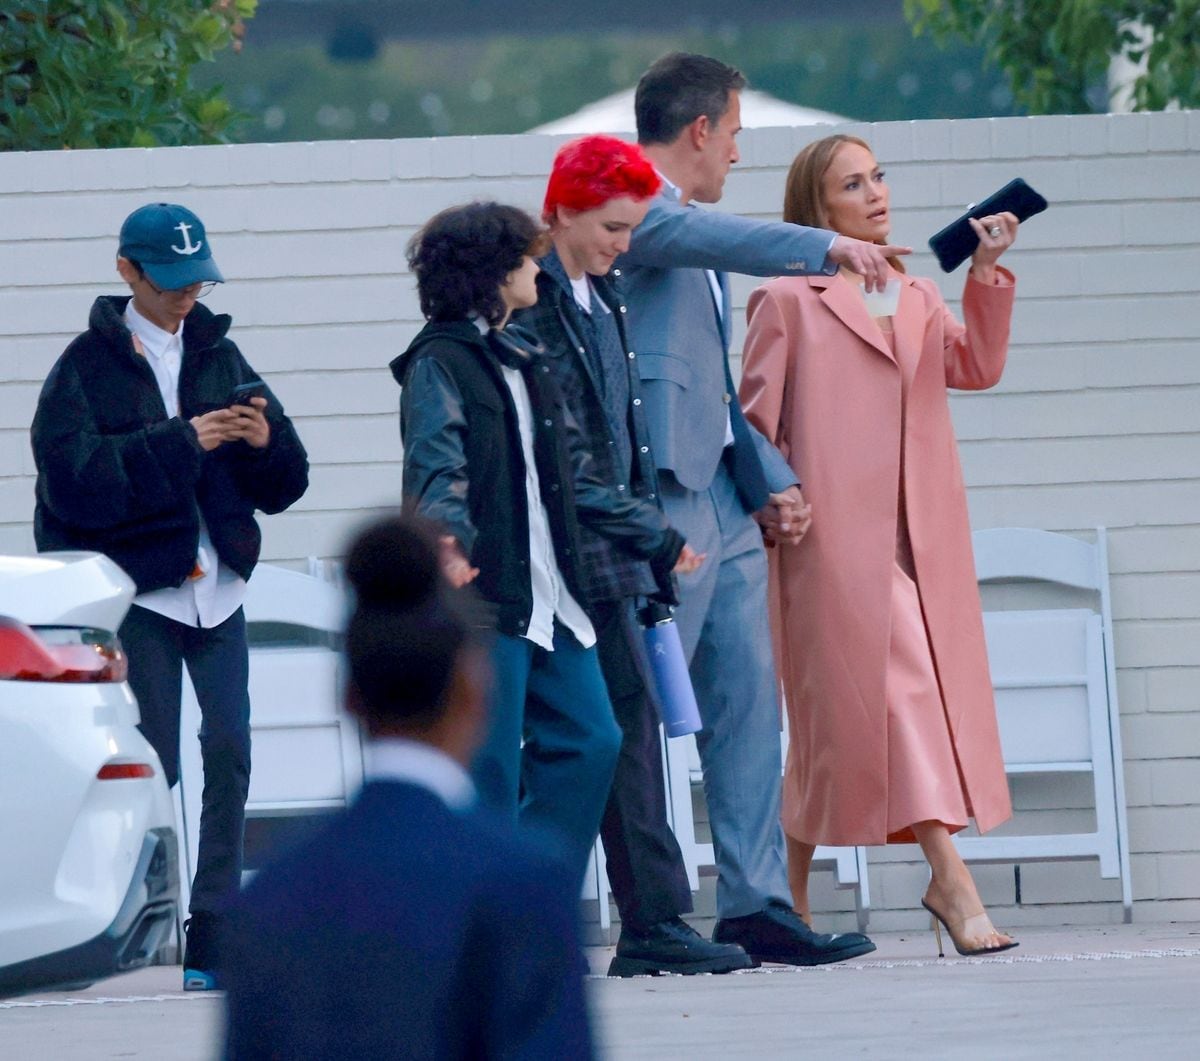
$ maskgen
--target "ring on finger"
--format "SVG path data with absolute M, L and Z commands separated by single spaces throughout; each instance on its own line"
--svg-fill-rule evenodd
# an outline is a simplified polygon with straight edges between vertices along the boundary
M 1000 225 L 992 225 L 987 230 L 988 235 L 994 238 L 999 237 L 1002 231 Z

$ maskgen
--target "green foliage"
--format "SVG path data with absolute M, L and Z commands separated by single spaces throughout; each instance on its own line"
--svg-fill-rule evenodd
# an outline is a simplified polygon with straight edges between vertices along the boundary
M 962 45 L 940 50 L 929 38 L 915 40 L 905 24 L 812 23 L 793 19 L 710 32 L 699 29 L 635 33 L 628 30 L 388 41 L 370 61 L 340 62 L 319 41 L 264 43 L 249 39 L 243 57 L 226 55 L 197 75 L 197 83 L 223 83 L 232 102 L 251 117 L 237 132 L 238 139 L 261 141 L 517 133 L 571 112 L 606 95 L 633 86 L 644 69 L 664 52 L 680 49 L 714 55 L 745 70 L 753 86 L 781 98 L 858 119 L 874 121 L 1012 114 L 1011 95 L 998 73 L 981 74 L 982 52 Z
M 1132 103 L 1135 110 L 1161 110 L 1173 103 L 1184 107 L 1200 107 L 1200 0 L 938 0 L 905 0 L 905 13 L 917 33 L 928 33 L 941 42 L 957 38 L 984 47 L 989 59 L 1007 75 L 1014 97 L 1033 113 L 1077 113 L 1107 109 L 1106 77 L 1111 60 L 1118 55 L 1136 63 L 1145 59 L 1147 68 L 1133 84 Z
M 239 48 L 244 19 L 253 16 L 258 0 L 5 0 L 0 16 L 0 150 L 145 146 L 224 142 L 236 116 L 219 89 L 193 87 L 190 74 L 197 64 L 211 62 L 222 48 Z

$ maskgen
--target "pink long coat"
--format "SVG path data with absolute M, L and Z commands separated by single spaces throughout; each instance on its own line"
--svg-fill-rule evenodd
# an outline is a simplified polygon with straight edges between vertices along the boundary
M 790 748 L 784 783 L 783 822 L 786 833 L 805 842 L 843 845 L 884 843 L 887 835 L 887 711 L 885 700 L 901 454 L 901 370 L 857 290 L 843 277 L 779 277 L 753 291 L 748 306 L 749 327 L 739 393 L 746 415 L 788 457 L 813 508 L 813 526 L 799 545 L 772 549 L 772 572 L 779 606 L 773 618 L 789 718 Z M 968 801 L 980 830 L 990 829 L 1011 815 L 988 667 L 963 481 L 947 399 L 947 388 L 984 389 L 998 382 L 1005 362 L 1014 292 L 1011 274 L 999 268 L 1001 282 L 993 287 L 968 276 L 964 296 L 965 327 L 952 316 L 932 281 L 903 276 L 893 335 L 902 363 L 915 364 L 904 423 L 906 510 L 915 568 L 932 650 Z

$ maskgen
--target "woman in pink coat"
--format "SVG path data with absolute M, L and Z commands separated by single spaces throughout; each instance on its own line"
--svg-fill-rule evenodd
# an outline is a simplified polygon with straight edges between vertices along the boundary
M 991 923 L 951 837 L 973 818 L 983 832 L 1011 816 L 987 660 L 965 495 L 946 389 L 984 389 L 999 381 L 1006 355 L 1015 281 L 996 261 L 1016 237 L 1017 218 L 1001 213 L 972 223 L 980 241 L 965 283 L 963 325 L 949 312 L 932 281 L 907 277 L 895 260 L 896 307 L 868 307 L 858 275 L 775 278 L 752 293 L 740 395 L 746 415 L 790 459 L 812 511 L 811 528 L 799 544 L 774 549 L 775 629 L 791 733 L 782 807 L 793 896 L 798 912 L 809 921 L 808 878 L 814 846 L 919 842 L 933 873 L 922 903 L 949 930 L 959 953 L 995 952 L 1017 945 Z M 837 134 L 805 147 L 789 170 L 783 219 L 884 244 L 890 230 L 888 185 L 866 142 Z

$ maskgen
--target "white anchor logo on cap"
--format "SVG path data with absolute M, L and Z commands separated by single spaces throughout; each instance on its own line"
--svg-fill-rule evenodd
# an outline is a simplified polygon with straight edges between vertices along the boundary
M 193 245 L 190 239 L 190 231 L 191 225 L 182 221 L 174 227 L 182 232 L 185 244 L 181 247 L 172 244 L 171 249 L 177 253 L 189 256 L 199 251 L 204 245 L 203 240 Z

